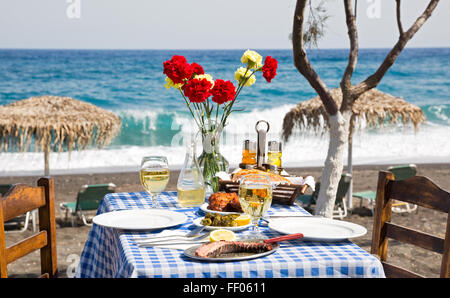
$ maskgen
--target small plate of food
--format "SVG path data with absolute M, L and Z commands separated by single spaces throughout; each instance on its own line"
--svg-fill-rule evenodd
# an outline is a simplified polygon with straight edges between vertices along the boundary
M 249 215 L 245 214 L 226 214 L 226 215 L 214 213 L 206 213 L 205 217 L 195 219 L 193 223 L 198 226 L 205 226 L 205 229 L 208 230 L 227 229 L 233 231 L 239 231 L 247 229 L 251 224 L 251 219 Z
M 209 198 L 208 203 L 205 203 L 200 206 L 200 210 L 206 213 L 215 213 L 223 215 L 232 214 L 242 214 L 243 212 L 240 204 L 238 195 L 235 193 L 218 192 L 213 194 Z

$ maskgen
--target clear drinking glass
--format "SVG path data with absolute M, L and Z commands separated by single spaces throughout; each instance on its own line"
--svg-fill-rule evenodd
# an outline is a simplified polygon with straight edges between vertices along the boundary
M 240 182 L 239 191 L 239 200 L 243 211 L 251 217 L 253 226 L 250 235 L 249 239 L 259 239 L 264 238 L 260 232 L 258 226 L 259 221 L 263 214 L 270 208 L 272 201 L 272 187 L 270 183 L 270 180 L 267 176 L 255 174 L 244 175 Z
M 164 156 L 148 156 L 142 158 L 140 170 L 140 177 L 141 183 L 144 189 L 150 194 L 152 201 L 152 208 L 161 208 L 161 207 L 157 199 L 159 194 L 165 189 L 168 183 L 170 175 L 170 172 L 167 158 Z

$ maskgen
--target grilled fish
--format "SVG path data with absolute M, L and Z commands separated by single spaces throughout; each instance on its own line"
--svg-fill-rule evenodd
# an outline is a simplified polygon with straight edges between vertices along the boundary
M 251 242 L 229 241 L 217 241 L 205 244 L 204 244 L 195 251 L 195 255 L 201 257 L 207 258 L 220 256 L 224 254 L 233 253 L 241 253 L 245 252 L 252 253 L 257 253 L 269 251 L 273 249 L 273 245 L 261 242 Z

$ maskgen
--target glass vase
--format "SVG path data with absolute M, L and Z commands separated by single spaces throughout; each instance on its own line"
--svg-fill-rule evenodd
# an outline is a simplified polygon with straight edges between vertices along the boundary
M 215 176 L 220 171 L 228 172 L 229 168 L 229 163 L 220 152 L 220 142 L 223 131 L 223 126 L 211 120 L 206 122 L 204 127 L 199 132 L 202 138 L 202 152 L 198 159 L 199 164 L 201 168 L 204 180 L 206 196 L 208 196 L 215 192 L 219 191 L 219 178 Z

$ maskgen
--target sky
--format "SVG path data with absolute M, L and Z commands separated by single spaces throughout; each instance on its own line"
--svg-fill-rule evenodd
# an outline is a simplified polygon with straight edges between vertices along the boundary
M 292 47 L 289 38 L 291 31 L 296 0 L 121 0 L 13 0 L 0 0 L 0 48 L 90 49 L 242 49 L 246 48 L 261 49 L 288 49 Z M 357 22 L 360 48 L 391 48 L 398 37 L 394 0 L 359 0 Z M 431 17 L 409 43 L 407 47 L 450 47 L 450 0 L 442 0 Z M 319 42 L 319 48 L 348 48 L 348 39 L 342 0 L 324 0 L 325 6 L 330 16 L 326 26 L 326 36 Z M 402 14 L 403 26 L 406 30 L 422 12 L 429 1 L 423 0 L 408 0 L 402 2 Z M 321 1 L 313 0 L 315 4 Z

